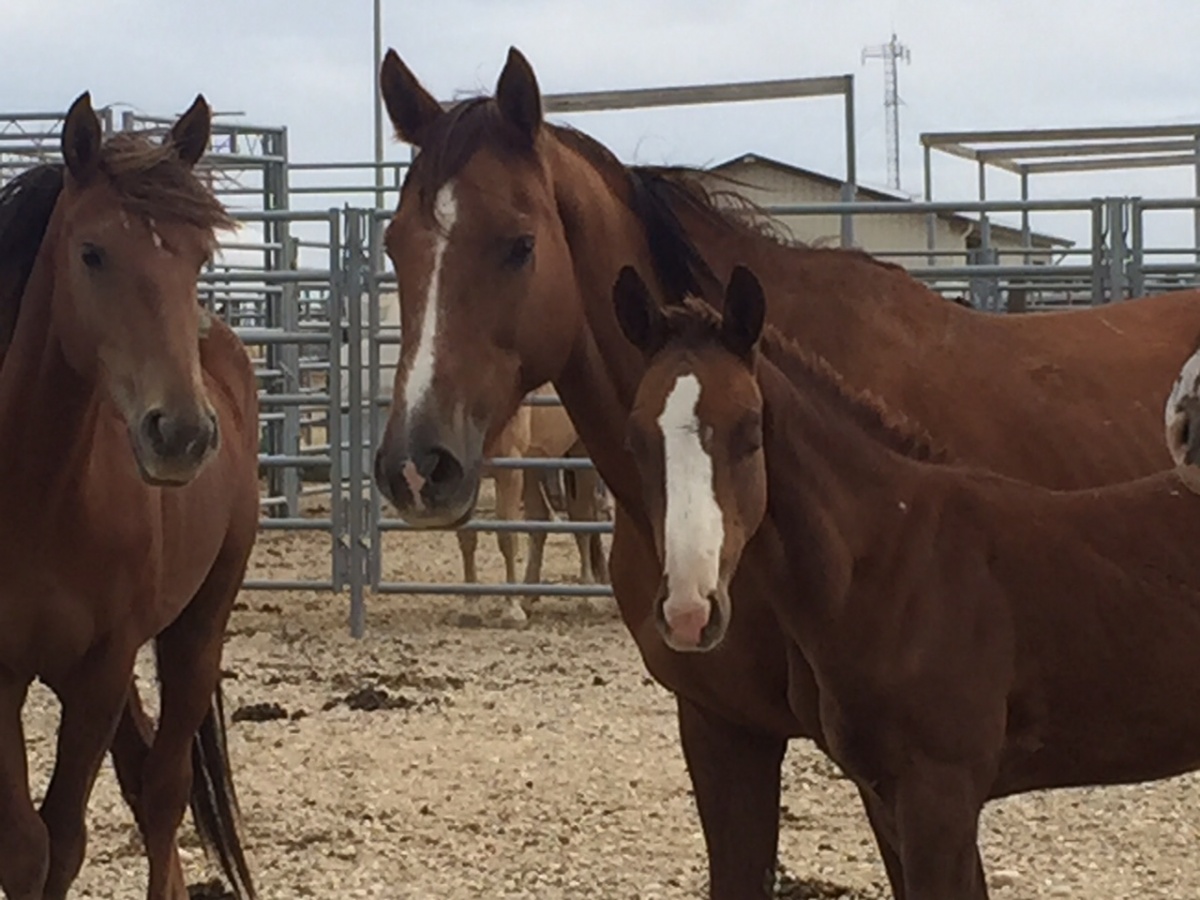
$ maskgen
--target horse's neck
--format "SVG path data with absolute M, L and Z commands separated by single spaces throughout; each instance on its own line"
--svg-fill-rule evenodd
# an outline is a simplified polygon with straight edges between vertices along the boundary
M 0 509 L 8 502 L 16 506 L 22 490 L 36 493 L 46 490 L 73 460 L 86 454 L 94 429 L 97 405 L 95 385 L 71 369 L 53 325 L 52 302 L 55 286 L 52 239 L 48 236 L 26 285 L 21 302 L 21 308 L 0 375 L 0 467 Z
M 675 209 L 684 228 L 723 284 L 736 264 L 749 265 L 767 289 L 769 320 L 783 332 L 824 358 L 857 386 L 878 385 L 888 374 L 880 371 L 880 348 L 916 347 L 942 332 L 951 320 L 972 315 L 972 311 L 950 304 L 900 268 L 880 263 L 863 253 L 832 248 L 788 247 L 747 227 L 722 220 L 714 214 L 684 207 Z M 904 354 L 888 353 L 893 358 L 903 358 Z
M 760 362 L 758 377 L 764 401 L 764 434 L 770 514 L 782 534 L 787 535 L 806 584 L 815 590 L 823 586 L 836 593 L 839 582 L 848 578 L 848 566 L 871 546 L 881 509 L 904 508 L 912 490 L 913 465 L 862 426 L 851 411 L 849 398 L 833 398 L 824 386 L 814 387 L 804 381 L 820 377 L 816 373 L 791 379 L 765 358 Z
M 613 193 L 600 174 L 569 151 L 560 148 L 557 166 L 556 191 L 575 270 L 577 287 L 583 306 L 583 323 L 564 369 L 554 385 L 599 473 L 623 508 L 636 512 L 642 508 L 640 487 L 624 446 L 625 429 L 636 388 L 645 368 L 642 358 L 621 333 L 613 310 L 612 289 L 622 265 L 635 262 L 644 273 L 650 273 L 649 254 L 641 229 L 629 208 Z

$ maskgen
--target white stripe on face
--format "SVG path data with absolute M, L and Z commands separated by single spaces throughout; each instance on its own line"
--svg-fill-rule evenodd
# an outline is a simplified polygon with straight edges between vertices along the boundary
M 689 373 L 678 377 L 667 397 L 658 420 L 663 439 L 666 508 L 664 525 L 665 571 L 670 601 L 688 603 L 698 600 L 705 603 L 709 594 L 718 588 L 720 554 L 724 538 L 723 514 L 715 496 L 712 459 L 701 442 L 701 425 L 697 412 L 701 391 L 700 381 L 695 374 Z
M 406 413 L 411 416 L 426 399 L 433 382 L 441 284 L 441 271 L 446 250 L 457 216 L 457 204 L 454 192 L 453 182 L 447 182 L 439 191 L 435 199 L 434 216 L 436 227 L 432 266 L 430 274 L 416 351 L 407 376 L 404 396 Z

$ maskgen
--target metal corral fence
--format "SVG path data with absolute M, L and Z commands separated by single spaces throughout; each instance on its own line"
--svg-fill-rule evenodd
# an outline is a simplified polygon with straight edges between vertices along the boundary
M 406 163 L 296 164 L 288 161 L 287 131 L 216 121 L 212 150 L 201 164 L 214 189 L 234 210 L 243 230 L 222 244 L 222 259 L 202 275 L 201 300 L 235 328 L 254 358 L 260 387 L 263 530 L 316 532 L 329 541 L 328 572 L 311 580 L 251 579 L 247 589 L 348 591 L 352 634 L 364 633 L 366 593 L 608 595 L 609 586 L 565 584 L 518 585 L 386 582 L 382 576 L 383 534 L 407 530 L 404 524 L 387 513 L 369 474 L 390 399 L 392 363 L 383 358 L 399 341 L 398 322 L 383 321 L 381 299 L 396 284 L 383 248 L 383 231 L 403 178 Z M 872 216 L 916 215 L 929 223 L 929 243 L 922 249 L 870 246 L 874 255 L 899 261 L 935 289 L 984 309 L 1016 312 L 1104 302 L 1200 284 L 1200 249 L 1191 242 L 1171 247 L 1147 241 L 1147 223 L 1168 216 L 1196 217 L 1200 198 L 1146 199 L 1117 197 L 1061 200 L 811 203 L 765 207 L 782 222 L 804 217 L 835 217 L 838 243 L 854 244 L 855 223 Z M 57 159 L 61 114 L 0 115 L 0 179 L 6 180 L 29 165 Z M 1049 253 L 1031 242 L 1028 217 L 1042 214 L 1083 216 L 1091 240 Z M 463 527 L 487 532 L 610 533 L 610 522 L 516 522 L 474 519 Z M 977 215 L 978 239 L 968 250 L 938 250 L 932 236 L 936 216 Z M 588 459 L 496 459 L 493 466 L 541 470 L 591 467 Z M 992 240 L 992 221 L 1016 214 L 1021 216 L 1021 243 L 1002 246 Z M 163 130 L 172 120 L 124 114 L 121 128 Z M 99 111 L 106 131 L 117 128 L 112 110 Z M 560 97 L 563 109 L 593 100 Z M 556 399 L 539 397 L 526 402 L 555 403 Z M 849 183 L 841 196 L 856 196 Z M 328 209 L 335 198 L 348 205 Z

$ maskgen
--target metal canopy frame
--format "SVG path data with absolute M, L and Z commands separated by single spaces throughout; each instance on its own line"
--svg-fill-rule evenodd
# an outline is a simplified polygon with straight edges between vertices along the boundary
M 921 133 L 923 155 L 925 200 L 933 201 L 932 154 L 935 150 L 976 163 L 978 167 L 978 200 L 986 200 L 986 175 L 988 165 L 1015 174 L 1020 178 L 1021 200 L 1029 200 L 1029 176 L 1039 174 L 1190 166 L 1194 169 L 1196 197 L 1200 197 L 1200 122 L 1168 125 L 1058 128 Z M 1196 209 L 1194 225 L 1196 241 L 1200 247 L 1200 208 Z M 1027 235 L 1030 227 L 1026 210 L 1022 215 L 1022 231 Z

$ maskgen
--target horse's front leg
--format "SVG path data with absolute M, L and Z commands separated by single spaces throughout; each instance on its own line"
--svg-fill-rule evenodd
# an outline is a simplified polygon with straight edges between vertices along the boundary
M 41 809 L 41 817 L 49 834 L 51 853 L 44 894 L 45 900 L 64 900 L 83 863 L 86 845 L 86 809 L 91 790 L 103 759 L 113 740 L 132 679 L 136 647 L 105 643 L 93 648 L 67 680 L 54 685 L 63 709 L 57 744 L 55 766 Z
M 154 737 L 154 724 L 143 708 L 135 681 L 131 681 L 124 710 L 111 749 L 112 759 L 122 794 L 127 804 L 137 818 L 142 807 L 141 800 L 144 783 L 144 768 Z M 182 884 L 184 880 L 177 845 L 171 849 L 167 866 L 170 873 L 169 880 Z
M 46 827 L 34 807 L 29 793 L 27 763 L 21 714 L 28 686 L 0 676 L 0 892 L 12 900 L 41 900 L 49 865 L 50 850 Z
M 777 863 L 782 760 L 786 750 L 786 739 L 741 728 L 682 698 L 677 697 L 681 739 L 708 850 L 711 900 L 749 900 L 773 897 Z
M 988 892 L 978 845 L 978 821 L 986 791 L 969 766 L 947 764 L 920 759 L 912 763 L 895 788 L 894 815 L 900 846 L 906 900 L 987 900 Z

